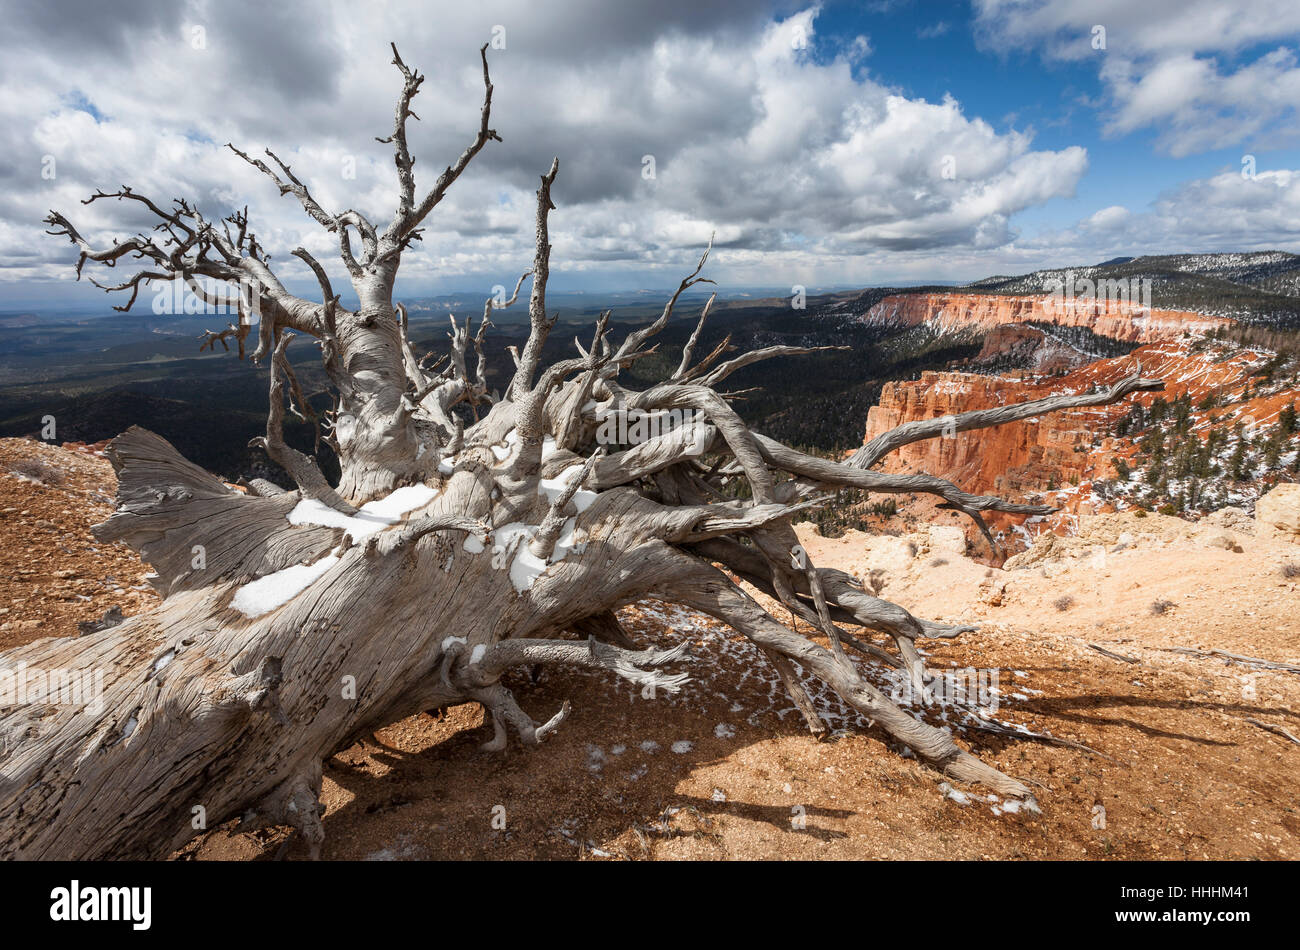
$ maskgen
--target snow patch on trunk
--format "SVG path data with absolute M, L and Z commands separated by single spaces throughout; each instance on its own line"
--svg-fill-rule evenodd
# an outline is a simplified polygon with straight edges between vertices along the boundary
M 310 564 L 295 565 L 261 577 L 239 588 L 231 602 L 231 607 L 252 619 L 276 609 L 289 601 L 317 580 L 341 560 L 338 555 L 330 554 Z
M 408 512 L 424 506 L 438 494 L 438 489 L 421 484 L 400 487 L 383 498 L 374 500 L 363 505 L 356 515 L 349 516 L 313 499 L 303 499 L 287 516 L 287 520 L 294 525 L 308 524 L 344 529 L 352 542 L 362 540 L 396 523 Z
M 575 478 L 579 476 L 583 467 L 580 462 L 565 469 L 554 479 L 539 479 L 538 493 L 545 495 L 548 501 L 553 503 L 569 486 Z M 586 510 L 599 496 L 598 492 L 585 489 L 578 489 L 575 493 L 572 500 L 580 513 Z

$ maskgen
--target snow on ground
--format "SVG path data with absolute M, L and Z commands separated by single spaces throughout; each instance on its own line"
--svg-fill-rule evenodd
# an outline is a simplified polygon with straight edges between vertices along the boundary
M 646 625 L 693 641 L 681 663 L 691 678 L 677 694 L 659 693 L 654 701 L 701 711 L 712 698 L 728 699 L 744 694 L 748 702 L 731 706 L 751 726 L 757 726 L 772 714 L 780 720 L 800 716 L 776 671 L 748 639 L 708 617 L 675 604 L 646 600 L 620 612 L 620 621 L 631 630 Z M 1027 732 L 1024 727 L 995 718 L 997 710 L 1028 699 L 1027 694 L 1003 695 L 991 684 L 984 695 L 948 696 L 956 690 L 945 688 L 945 674 L 931 670 L 936 676 L 930 697 L 914 696 L 904 672 L 865 664 L 859 668 L 873 685 L 902 705 L 914 718 L 949 732 L 968 732 L 971 728 L 992 726 Z M 818 714 L 833 732 L 866 730 L 872 723 L 824 682 L 807 674 L 796 661 L 796 668 Z M 731 725 L 719 724 L 715 729 L 716 738 L 727 738 L 735 734 Z M 630 701 L 637 701 L 638 689 L 620 681 L 615 686 L 621 692 L 628 691 Z M 764 702 L 753 702 L 754 690 L 744 688 L 757 685 Z

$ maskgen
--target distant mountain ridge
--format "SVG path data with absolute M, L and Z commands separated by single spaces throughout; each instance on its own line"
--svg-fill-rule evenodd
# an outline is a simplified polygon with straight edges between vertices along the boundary
M 1283 329 L 1300 329 L 1300 255 L 1284 251 L 1204 253 L 1113 258 L 1098 264 L 1040 270 L 1017 276 L 994 275 L 960 288 L 969 292 L 1019 296 L 1051 293 L 1054 288 L 1076 280 L 1150 281 L 1153 306 L 1159 309 L 1189 311 L 1238 320 L 1245 323 Z

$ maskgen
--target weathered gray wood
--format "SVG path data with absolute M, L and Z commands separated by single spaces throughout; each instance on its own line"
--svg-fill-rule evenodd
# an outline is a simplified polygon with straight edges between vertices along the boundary
M 1157 648 L 1164 652 L 1171 652 L 1200 657 L 1218 657 L 1228 661 L 1264 669 L 1275 670 L 1296 673 L 1300 673 L 1300 664 L 1268 660 L 1239 654 L 1218 649 L 1203 650 L 1183 647 L 1171 647 L 1169 648 Z

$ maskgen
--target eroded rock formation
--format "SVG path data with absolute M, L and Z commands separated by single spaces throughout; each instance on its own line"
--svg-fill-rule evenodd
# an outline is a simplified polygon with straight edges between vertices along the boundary
M 1145 312 L 1138 306 L 1119 301 L 1076 297 L 1057 300 L 1049 296 L 1017 296 L 963 293 L 905 294 L 885 297 L 861 316 L 862 322 L 906 326 L 930 324 L 942 330 L 973 329 L 985 332 L 1004 325 L 1037 322 L 1086 328 L 1100 335 L 1127 342 L 1147 343 L 1179 337 L 1188 332 L 1202 334 L 1231 323 L 1229 319 L 1191 312 L 1151 308 Z

